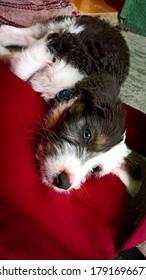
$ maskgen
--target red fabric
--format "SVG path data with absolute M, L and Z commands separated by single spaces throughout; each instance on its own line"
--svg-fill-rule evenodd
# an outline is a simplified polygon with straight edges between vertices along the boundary
M 102 178 L 89 180 L 80 190 L 72 190 L 69 194 L 56 192 L 42 184 L 40 179 L 37 173 L 35 161 L 35 148 L 41 120 L 46 113 L 47 107 L 44 101 L 29 86 L 14 75 L 2 65 L 0 65 L 0 126 L 1 130 L 0 145 L 0 198 L 1 202 L 0 207 L 0 254 L 1 258 L 10 259 L 113 259 L 115 256 L 115 249 L 122 236 L 127 220 L 127 210 L 128 206 L 127 193 L 124 186 L 116 176 L 109 175 Z M 138 133 L 142 126 L 138 122 L 139 111 L 135 116 L 135 110 L 125 106 L 127 112 L 128 118 L 135 118 L 134 123 L 138 130 L 135 129 L 129 133 Z M 135 148 L 136 147 L 144 152 L 143 143 L 144 138 L 139 139 L 132 136 Z M 129 130 L 130 120 L 127 124 Z M 131 134 L 128 136 L 131 141 Z
M 127 143 L 132 149 L 146 157 L 146 115 L 138 110 L 135 109 L 125 104 L 124 103 L 124 107 L 126 111 L 126 116 L 127 136 Z M 120 251 L 121 251 L 134 247 L 142 242 L 146 240 L 146 212 L 144 216 L 136 228 L 127 241 L 120 249 Z M 144 198 L 145 200 L 146 202 L 146 198 Z

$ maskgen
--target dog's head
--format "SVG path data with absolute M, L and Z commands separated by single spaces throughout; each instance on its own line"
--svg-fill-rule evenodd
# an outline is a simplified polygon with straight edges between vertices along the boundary
M 110 172 L 115 167 L 120 164 L 123 159 L 127 154 L 127 149 L 124 142 L 125 138 L 125 118 L 121 103 L 118 97 L 118 84 L 112 80 L 105 81 L 105 77 L 104 81 L 99 81 L 98 85 L 91 87 L 90 82 L 85 81 L 76 85 L 76 91 L 80 92 L 79 96 L 69 101 L 68 103 L 62 102 L 55 108 L 50 111 L 46 117 L 44 127 L 44 136 L 39 143 L 37 153 L 37 158 L 39 163 L 39 167 L 42 179 L 45 184 L 63 189 L 78 188 L 82 182 L 92 175 L 101 176 Z

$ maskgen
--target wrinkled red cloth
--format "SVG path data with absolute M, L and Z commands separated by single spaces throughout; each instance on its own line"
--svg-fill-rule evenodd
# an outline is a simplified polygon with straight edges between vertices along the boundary
M 0 257 L 3 259 L 114 259 L 117 247 L 126 227 L 128 212 L 128 196 L 124 185 L 115 175 L 108 175 L 99 179 L 91 179 L 86 182 L 80 190 L 72 190 L 69 194 L 55 191 L 42 184 L 37 172 L 35 157 L 35 149 L 38 136 L 37 133 L 41 126 L 41 119 L 44 117 L 47 110 L 47 106 L 41 97 L 36 93 L 24 82 L 17 77 L 2 65 L 0 65 L 0 127 L 1 131 L 0 142 Z M 144 126 L 146 129 L 146 116 L 140 112 L 126 105 L 127 118 L 127 141 L 130 146 L 139 152 L 146 155 L 146 138 L 144 131 Z

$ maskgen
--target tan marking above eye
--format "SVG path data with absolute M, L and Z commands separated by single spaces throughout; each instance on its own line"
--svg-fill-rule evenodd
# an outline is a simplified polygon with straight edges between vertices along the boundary
M 82 114 L 83 111 L 85 106 L 84 105 L 83 103 L 78 103 L 80 104 L 75 104 L 69 109 L 69 113 L 72 114 Z
M 97 143 L 95 144 L 102 145 L 106 143 L 106 136 L 103 134 L 99 134 L 96 138 L 95 142 Z

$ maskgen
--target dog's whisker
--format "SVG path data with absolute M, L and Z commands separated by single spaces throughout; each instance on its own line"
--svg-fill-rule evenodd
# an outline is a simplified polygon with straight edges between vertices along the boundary
M 28 140 L 33 140 L 37 141 L 38 139 L 39 138 L 30 137 L 26 137 L 23 139 Z
M 46 141 L 50 141 L 50 139 L 53 139 L 55 141 L 59 139 L 57 135 L 52 131 L 47 129 L 46 131 L 45 127 L 44 125 L 44 129 L 40 128 L 35 131 L 28 131 L 28 133 L 32 133 L 37 135 L 46 140 Z M 38 130 L 41 132 L 36 131 Z
M 59 138 L 55 132 L 51 130 L 47 129 L 46 134 L 47 132 L 48 136 L 52 137 L 54 141 L 55 140 L 59 140 Z
M 42 128 L 44 125 L 44 118 L 41 117 L 39 113 L 38 116 L 38 120 L 34 119 L 32 121 L 37 124 L 41 126 Z
M 50 139 L 46 136 L 48 135 L 45 135 L 39 132 L 35 131 L 28 131 L 28 133 L 32 133 L 37 135 L 41 137 L 43 139 L 47 141 Z M 38 140 L 37 137 L 36 139 Z
M 83 189 L 82 187 L 76 190 L 77 195 L 81 201 L 83 201 L 88 205 L 90 206 L 91 204 L 90 200 L 90 196 L 86 188 L 84 187 Z

